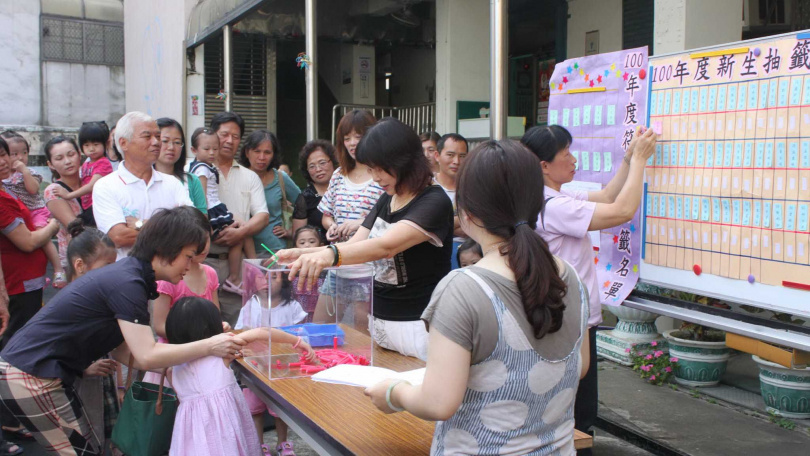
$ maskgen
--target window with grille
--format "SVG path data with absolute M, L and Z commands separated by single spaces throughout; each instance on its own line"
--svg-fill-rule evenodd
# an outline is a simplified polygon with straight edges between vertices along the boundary
M 645 46 L 648 46 L 649 55 L 653 55 L 654 27 L 654 0 L 623 0 L 622 19 L 622 49 L 628 49 Z
M 267 102 L 267 44 L 265 36 L 260 34 L 234 33 L 232 39 L 232 66 L 233 82 L 232 109 L 244 118 L 246 125 L 246 133 L 267 128 L 268 123 Z M 224 110 L 224 101 L 216 96 L 224 89 L 224 62 L 223 39 L 221 35 L 204 43 L 205 99 L 205 121 L 208 125 L 213 115 Z
M 233 74 L 233 90 L 235 95 L 266 96 L 267 84 L 267 50 L 265 36 L 258 34 L 234 34 L 232 42 Z M 205 81 L 206 93 L 216 94 L 224 88 L 223 40 L 221 36 L 205 43 L 204 51 Z
M 124 48 L 123 25 L 67 18 L 42 16 L 41 21 L 41 58 L 45 61 L 58 61 L 78 63 L 120 66 L 124 66 Z

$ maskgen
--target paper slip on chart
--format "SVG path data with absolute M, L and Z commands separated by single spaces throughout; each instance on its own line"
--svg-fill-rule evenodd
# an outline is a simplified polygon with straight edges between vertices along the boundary
M 398 379 L 407 381 L 414 385 L 422 384 L 426 369 L 424 368 L 403 372 L 396 372 L 389 369 L 371 366 L 353 365 L 344 364 L 333 367 L 317 373 L 310 378 L 314 381 L 337 384 L 362 387 L 368 387 L 386 379 Z

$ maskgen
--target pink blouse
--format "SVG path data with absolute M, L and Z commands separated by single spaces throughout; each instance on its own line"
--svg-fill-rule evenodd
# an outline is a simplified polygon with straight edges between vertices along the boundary
M 196 294 L 188 287 L 184 280 L 179 281 L 176 285 L 166 281 L 157 281 L 157 289 L 158 293 L 170 296 L 170 308 L 180 299 L 184 297 L 199 297 L 213 301 L 213 297 L 217 292 L 219 285 L 218 277 L 215 270 L 208 265 L 202 264 L 207 281 L 205 289 L 202 294 Z M 169 343 L 166 339 L 159 337 L 159 342 L 164 343 Z

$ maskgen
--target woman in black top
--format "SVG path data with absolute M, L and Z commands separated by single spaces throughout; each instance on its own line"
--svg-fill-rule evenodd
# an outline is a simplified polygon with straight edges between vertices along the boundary
M 333 173 L 337 166 L 334 145 L 324 140 L 313 140 L 304 145 L 299 155 L 299 168 L 309 184 L 301 193 L 296 201 L 293 216 L 293 234 L 305 225 L 316 226 L 324 244 L 326 244 L 326 233 L 322 223 L 323 213 L 318 209 L 318 205 L 327 189 Z
M 290 276 L 300 275 L 299 286 L 313 286 L 324 268 L 336 264 L 339 256 L 343 264 L 374 263 L 374 341 L 381 346 L 411 356 L 426 357 L 427 333 L 420 318 L 436 285 L 450 270 L 453 222 L 453 209 L 451 201 L 438 185 L 434 185 L 429 165 L 423 153 L 419 138 L 411 128 L 393 118 L 387 118 L 370 128 L 359 143 L 356 156 L 358 161 L 369 166 L 374 180 L 385 191 L 354 236 L 347 242 L 328 247 L 283 250 L 279 253 L 280 261 L 292 261 Z
M 191 259 L 205 248 L 208 234 L 194 223 L 188 212 L 196 209 L 180 207 L 157 212 L 142 229 L 128 257 L 116 263 L 90 272 L 71 283 L 58 294 L 12 337 L 0 354 L 0 396 L 5 406 L 28 428 L 43 447 L 60 449 L 62 455 L 71 448 L 78 455 L 101 455 L 98 441 L 88 423 L 82 405 L 73 388 L 74 379 L 96 360 L 109 353 L 119 362 L 130 364 L 130 355 L 135 362 L 129 367 L 141 370 L 159 369 L 187 362 L 205 356 L 235 357 L 244 341 L 230 334 L 222 334 L 195 343 L 172 345 L 155 343 L 147 305 L 149 299 L 157 298 L 156 279 L 178 283 L 188 269 Z

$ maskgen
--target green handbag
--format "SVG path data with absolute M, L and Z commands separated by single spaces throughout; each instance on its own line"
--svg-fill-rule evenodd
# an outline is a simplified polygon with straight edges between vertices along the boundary
M 133 368 L 129 368 L 127 376 L 127 392 L 111 437 L 113 444 L 127 456 L 159 456 L 167 453 L 170 447 L 174 422 L 179 401 L 173 389 L 163 386 L 166 375 L 166 368 L 162 373 L 160 385 L 144 382 L 131 382 Z M 134 358 L 130 357 L 130 367 Z

